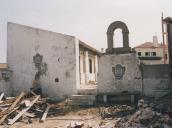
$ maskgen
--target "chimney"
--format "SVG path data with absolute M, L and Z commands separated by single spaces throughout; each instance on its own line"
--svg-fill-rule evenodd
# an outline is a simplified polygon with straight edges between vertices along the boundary
M 158 47 L 158 37 L 157 36 L 153 36 L 153 43 L 154 47 Z

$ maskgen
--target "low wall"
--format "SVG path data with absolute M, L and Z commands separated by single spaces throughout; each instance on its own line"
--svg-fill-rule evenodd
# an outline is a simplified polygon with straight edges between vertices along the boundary
M 159 65 L 143 65 L 143 83 L 144 93 L 147 97 L 148 96 L 158 97 L 168 92 L 168 72 L 169 68 L 168 65 L 161 64 Z

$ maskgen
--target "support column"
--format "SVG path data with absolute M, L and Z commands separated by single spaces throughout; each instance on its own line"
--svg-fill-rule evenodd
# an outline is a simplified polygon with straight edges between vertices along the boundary
M 172 18 L 168 17 L 163 20 L 166 22 L 167 26 L 168 40 L 168 45 L 169 59 L 169 69 L 170 67 L 169 72 L 169 87 L 171 90 L 172 86 Z
M 84 66 L 83 61 L 84 61 L 83 52 L 80 52 L 80 61 L 79 59 L 80 63 L 80 83 L 82 86 L 85 82 L 85 80 L 84 82 L 85 78 L 83 78 L 83 74 L 84 70 L 83 67 L 84 69 L 83 64 Z
M 95 80 L 97 83 L 97 79 L 98 67 L 98 58 L 96 54 L 95 59 Z
M 89 84 L 89 64 L 88 51 L 83 52 L 85 53 L 85 83 L 88 84 Z

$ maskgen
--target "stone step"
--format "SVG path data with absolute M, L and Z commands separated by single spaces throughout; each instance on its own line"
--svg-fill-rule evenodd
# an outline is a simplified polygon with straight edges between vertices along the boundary
M 84 106 L 90 106 L 94 105 L 94 101 L 81 101 L 83 102 L 79 101 L 75 101 L 72 100 L 68 101 L 68 104 L 71 105 Z
M 94 103 L 96 99 L 96 95 L 72 95 L 71 99 L 68 103 L 70 104 L 68 105 L 82 105 L 86 106 L 89 105 L 87 106 L 94 105 Z
M 82 95 L 97 95 L 97 89 L 93 88 L 90 88 L 86 89 L 79 89 L 77 90 L 77 94 Z
M 95 95 L 72 95 L 71 100 L 83 100 L 81 101 L 85 100 L 86 101 L 91 100 L 95 101 L 96 99 Z

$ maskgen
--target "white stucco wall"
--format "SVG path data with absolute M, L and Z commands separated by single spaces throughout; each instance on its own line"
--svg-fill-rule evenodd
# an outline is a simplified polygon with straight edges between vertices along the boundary
M 12 23 L 8 23 L 7 34 L 7 62 L 10 68 L 13 72 L 12 83 L 14 90 L 14 94 L 18 94 L 20 92 L 24 90 L 28 90 L 32 87 L 32 83 L 35 74 L 37 70 L 36 69 L 33 61 L 33 57 L 38 53 L 43 56 L 43 61 L 48 65 L 48 69 L 45 75 L 41 76 L 41 84 L 43 91 L 43 93 L 54 99 L 59 100 L 76 93 L 76 87 L 78 86 L 79 82 L 79 46 L 78 41 L 75 37 L 43 30 L 29 27 Z M 55 82 L 55 78 L 59 78 L 59 82 Z
M 138 66 L 138 60 L 135 53 L 130 53 L 128 54 L 122 54 L 116 55 L 118 54 L 103 55 L 100 57 L 99 62 L 98 81 L 98 92 L 101 93 L 112 93 L 126 91 L 132 92 L 135 91 L 141 91 L 141 73 Z M 112 71 L 112 67 L 115 67 L 116 64 L 120 64 L 123 66 L 125 66 L 125 73 L 122 79 L 120 80 L 116 80 L 114 75 Z

